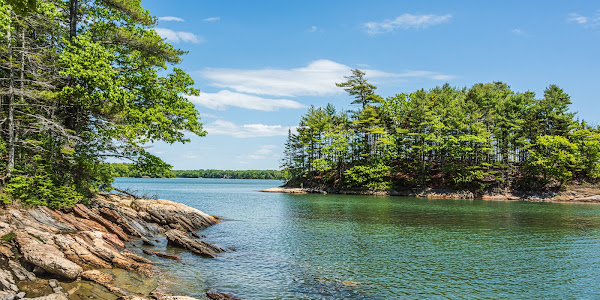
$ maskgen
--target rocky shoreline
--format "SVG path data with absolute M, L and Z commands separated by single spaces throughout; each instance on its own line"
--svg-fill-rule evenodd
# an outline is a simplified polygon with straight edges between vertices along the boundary
M 134 291 L 122 287 L 116 282 L 113 270 L 126 270 L 151 281 L 159 274 L 155 264 L 161 260 L 178 260 L 178 257 L 151 250 L 140 250 L 142 244 L 152 247 L 156 242 L 166 239 L 170 244 L 209 258 L 215 257 L 224 250 L 208 242 L 200 240 L 197 231 L 218 223 L 218 218 L 182 204 L 160 199 L 147 199 L 115 194 L 100 194 L 87 205 L 78 204 L 71 209 L 53 210 L 46 207 L 23 209 L 15 206 L 0 209 L 0 300 L 25 299 L 129 299 L 187 300 L 195 298 L 183 296 L 174 296 L 162 291 L 156 281 L 150 290 L 141 289 Z M 206 297 L 210 299 L 234 299 L 230 295 L 207 291 Z
M 281 186 L 260 191 L 264 192 L 302 194 L 308 194 L 312 193 L 321 194 L 326 194 L 330 193 L 335 194 L 358 195 L 391 196 L 399 196 L 438 199 L 478 199 L 492 201 L 517 201 L 540 202 L 577 203 L 600 203 L 600 191 L 597 187 L 585 188 L 569 188 L 564 191 L 554 192 L 550 191 L 544 192 L 534 192 L 510 191 L 491 193 L 482 193 L 478 194 L 470 191 L 459 191 L 427 188 L 422 190 L 414 191 L 382 190 L 355 190 L 303 188 Z

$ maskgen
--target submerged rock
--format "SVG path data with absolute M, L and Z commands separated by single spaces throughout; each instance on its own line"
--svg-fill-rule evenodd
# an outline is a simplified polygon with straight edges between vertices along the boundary
M 221 253 L 226 251 L 214 245 L 188 237 L 185 232 L 176 229 L 172 229 L 164 233 L 167 237 L 168 241 L 176 245 L 184 248 L 196 254 L 203 255 L 211 257 L 216 257 L 216 253 Z

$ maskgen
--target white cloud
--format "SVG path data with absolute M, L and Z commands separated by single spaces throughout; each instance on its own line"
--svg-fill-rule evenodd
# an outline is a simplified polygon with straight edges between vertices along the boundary
M 155 28 L 155 31 L 163 38 L 170 42 L 176 43 L 183 42 L 198 43 L 202 42 L 202 38 L 199 37 L 194 34 L 189 32 L 179 31 L 175 31 L 170 29 L 164 28 Z
M 526 34 L 523 30 L 519 29 L 515 29 L 511 30 L 512 33 L 516 35 L 524 35 Z
M 512 30 L 511 29 L 511 34 L 512 33 L 518 36 L 527 37 L 532 37 L 532 35 L 525 31 L 521 29 L 517 28 Z
M 211 17 L 203 19 L 204 22 L 215 22 L 220 20 L 220 17 Z
M 161 21 L 169 21 L 184 22 L 184 19 L 178 17 L 170 16 L 165 16 L 163 17 L 158 17 L 158 20 Z
M 200 76 L 211 81 L 213 86 L 224 88 L 228 88 L 241 93 L 289 97 L 304 96 L 327 96 L 345 92 L 334 83 L 346 81 L 344 77 L 351 74 L 352 67 L 329 60 L 318 60 L 310 63 L 306 67 L 287 69 L 268 69 L 248 70 L 217 68 L 208 68 L 199 72 Z M 366 69 L 366 77 L 370 79 L 385 78 L 402 78 L 419 77 L 437 80 L 448 80 L 455 77 L 438 73 L 430 71 L 408 71 L 404 73 L 390 73 L 376 70 Z
M 600 11 L 598 12 L 597 12 L 595 16 L 585 16 L 575 13 L 570 13 L 567 17 L 567 22 L 572 23 L 576 23 L 584 26 L 585 27 L 591 27 L 600 26 Z
M 226 90 L 222 90 L 216 93 L 202 93 L 198 96 L 187 96 L 188 99 L 195 104 L 216 110 L 223 110 L 229 106 L 238 107 L 255 110 L 266 111 L 275 111 L 283 108 L 294 109 L 304 108 L 306 106 L 298 102 L 286 99 L 268 99 L 257 96 L 233 92 Z
M 274 145 L 261 145 L 258 150 L 243 157 L 239 157 L 242 158 L 256 160 L 260 160 L 277 158 L 281 155 L 273 150 L 279 148 L 278 146 Z
M 289 130 L 295 131 L 295 127 L 287 127 L 279 125 L 250 124 L 242 125 L 238 125 L 234 123 L 222 120 L 218 120 L 204 126 L 204 128 L 209 134 L 218 135 L 228 135 L 237 138 L 271 137 L 272 136 L 287 136 Z
M 368 22 L 364 24 L 364 26 L 369 34 L 378 34 L 386 32 L 391 32 L 397 29 L 418 29 L 425 28 L 447 22 L 452 18 L 452 14 L 440 15 L 435 15 L 431 14 L 427 15 L 423 15 L 403 14 L 392 20 L 388 19 L 378 22 Z
M 200 115 L 202 119 L 208 119 L 206 118 L 215 119 L 221 118 L 219 116 L 214 114 L 208 113 L 200 112 Z
M 310 30 L 308 31 L 312 32 L 316 32 L 318 29 L 318 27 L 316 26 L 311 26 Z

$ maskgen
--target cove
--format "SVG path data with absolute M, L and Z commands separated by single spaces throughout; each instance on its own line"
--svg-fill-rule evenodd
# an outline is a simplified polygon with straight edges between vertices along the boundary
M 200 297 L 209 289 L 232 293 L 246 299 L 319 299 L 464 298 L 600 298 L 600 290 L 596 282 L 600 275 L 600 205 L 487 201 L 477 200 L 445 200 L 398 197 L 263 193 L 259 190 L 281 185 L 282 181 L 260 180 L 193 179 L 151 179 L 117 178 L 114 184 L 118 188 L 179 202 L 223 218 L 222 222 L 201 232 L 210 241 L 227 250 L 214 259 L 203 258 L 164 244 L 164 252 L 180 256 L 182 261 L 162 263 L 159 267 L 164 273 L 163 283 L 172 293 Z

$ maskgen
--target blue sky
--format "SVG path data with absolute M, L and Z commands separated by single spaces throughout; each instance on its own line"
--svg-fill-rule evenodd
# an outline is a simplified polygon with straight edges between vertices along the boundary
M 504 81 L 517 91 L 533 91 L 540 97 L 547 85 L 556 84 L 571 95 L 572 109 L 579 117 L 595 124 L 600 124 L 600 99 L 598 89 L 600 81 L 600 2 L 596 1 L 276 1 L 257 1 L 143 0 L 142 5 L 158 18 L 157 32 L 177 47 L 189 52 L 180 66 L 193 77 L 202 95 L 189 98 L 199 110 L 208 136 L 192 138 L 191 143 L 171 145 L 156 143 L 149 150 L 178 169 L 278 169 L 288 129 L 296 126 L 309 105 L 322 106 L 332 102 L 338 109 L 351 109 L 351 99 L 333 83 L 343 81 L 353 67 L 366 71 L 368 79 L 378 87 L 379 94 L 385 97 L 422 88 L 428 89 L 447 82 L 456 87 L 470 86 L 480 82 Z

